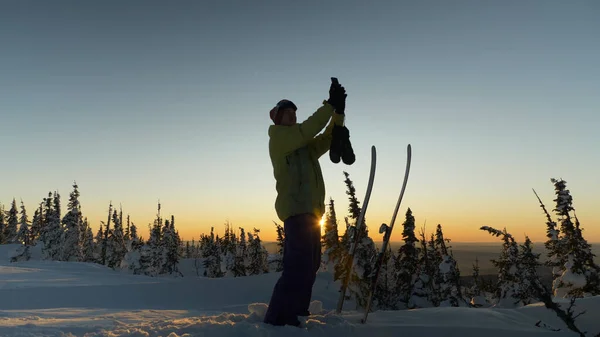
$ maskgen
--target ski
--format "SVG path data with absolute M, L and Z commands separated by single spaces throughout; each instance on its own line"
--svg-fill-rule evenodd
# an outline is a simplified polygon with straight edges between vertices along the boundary
M 394 226 L 395 221 L 406 187 L 410 169 L 412 153 L 410 144 L 407 145 L 407 159 L 404 179 L 397 203 L 389 226 L 385 224 L 381 225 L 379 232 L 384 233 L 384 237 L 382 247 L 377 257 L 374 274 L 371 279 L 370 290 L 364 316 L 361 321 L 362 324 L 366 323 L 372 302 L 373 296 L 376 288 L 384 257 L 389 244 L 389 240 Z
M 363 205 L 356 223 L 354 227 L 354 231 L 349 253 L 345 262 L 346 262 L 345 270 L 347 271 L 343 278 L 338 302 L 336 312 L 339 314 L 342 310 L 346 292 L 350 278 L 356 247 L 359 241 L 359 232 L 357 227 L 362 225 L 369 201 L 374 181 L 376 165 L 376 150 L 375 146 L 371 146 L 371 162 L 369 180 Z

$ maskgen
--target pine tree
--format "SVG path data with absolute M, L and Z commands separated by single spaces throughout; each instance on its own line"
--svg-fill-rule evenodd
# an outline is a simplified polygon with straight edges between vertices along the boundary
M 440 279 L 440 306 L 450 306 L 454 307 L 463 306 L 467 304 L 462 295 L 460 279 L 460 272 L 456 261 L 446 243 L 450 239 L 445 239 L 442 230 L 441 224 L 437 224 L 436 237 L 435 241 L 438 253 L 442 260 L 439 265 Z
M 358 235 L 359 239 L 355 249 L 354 257 L 355 261 L 352 266 L 351 274 L 348 286 L 348 291 L 351 297 L 355 298 L 357 309 L 366 307 L 366 303 L 368 299 L 372 269 L 372 262 L 377 253 L 374 242 L 370 239 L 365 217 L 362 224 L 357 223 L 361 210 L 360 204 L 356 196 L 356 190 L 347 172 L 343 172 L 346 178 L 345 183 L 347 187 L 346 193 L 349 197 L 349 208 L 350 218 L 355 221 L 353 235 Z M 341 261 L 341 265 L 345 265 L 345 261 Z M 344 273 L 350 272 L 346 270 Z
M 257 275 L 265 273 L 268 273 L 268 254 L 266 250 L 262 245 L 261 240 L 259 234 L 260 230 L 254 227 L 254 234 L 251 243 L 248 248 L 249 248 L 249 252 L 250 262 L 248 268 L 248 275 Z
M 35 210 L 34 213 L 31 223 L 30 238 L 31 244 L 34 245 L 36 244 L 40 237 L 42 229 L 44 223 L 43 214 L 43 207 L 44 203 L 40 203 L 40 207 Z
M 482 281 L 480 274 L 480 269 L 477 256 L 473 265 L 472 278 L 472 284 L 469 291 L 471 298 L 470 304 L 474 307 L 482 307 L 487 305 L 487 301 L 485 297 L 482 290 L 483 286 Z
M 19 221 L 20 227 L 19 225 L 19 230 L 17 234 L 17 242 L 27 246 L 31 245 L 31 235 L 29 226 L 29 222 L 25 207 L 23 202 L 21 199 L 21 208 Z
M 105 227 L 101 234 L 101 255 L 100 257 L 102 266 L 107 264 L 108 236 L 109 238 L 110 228 L 110 224 L 112 213 L 112 202 L 110 202 L 109 205 L 108 215 L 106 223 L 101 222 Z
M 138 237 L 137 233 L 137 229 L 135 225 L 131 222 L 130 229 L 130 240 L 126 243 L 127 248 L 127 252 L 122 262 L 120 267 L 131 272 L 136 275 L 139 274 L 146 274 L 146 269 L 149 265 L 149 258 L 148 258 L 146 246 L 141 238 Z
M 419 254 L 415 273 L 416 277 L 415 281 L 413 285 L 411 297 L 407 305 L 408 308 L 425 308 L 434 306 L 432 301 L 433 297 L 433 290 L 434 276 L 436 268 L 430 254 L 425 236 L 425 228 L 422 228 L 420 234 L 420 248 L 417 250 Z
M 521 271 L 520 276 L 521 280 L 520 285 L 520 293 L 523 304 L 527 305 L 539 301 L 538 289 L 542 289 L 543 286 L 537 273 L 537 268 L 540 266 L 539 259 L 540 254 L 533 252 L 532 243 L 528 236 L 526 236 L 524 244 L 520 246 L 519 258 Z
M 427 243 L 427 251 L 428 257 L 430 264 L 430 280 L 428 292 L 430 301 L 435 307 L 440 306 L 441 300 L 441 291 L 440 287 L 442 283 L 443 279 L 440 270 L 439 266 L 443 261 L 442 256 L 439 252 L 437 247 L 434 233 L 431 233 L 430 239 Z
M 5 228 L 5 239 L 7 243 L 12 244 L 17 243 L 17 234 L 19 221 L 18 218 L 18 212 L 16 202 L 14 198 L 13 198 L 10 210 L 8 212 L 7 226 Z
M 128 213 L 127 217 L 127 221 L 125 229 L 124 238 L 124 240 L 126 243 L 130 241 L 131 239 L 131 231 L 130 227 L 131 227 L 130 219 L 130 215 Z
M 572 203 L 572 197 L 569 190 L 566 189 L 566 181 L 563 180 L 551 179 L 555 187 L 556 201 L 556 207 L 554 210 L 557 214 L 560 225 L 561 238 L 559 239 L 561 251 L 561 256 L 560 260 L 564 267 L 560 276 L 554 280 L 553 287 L 555 296 L 560 297 L 567 297 L 571 296 L 580 297 L 600 294 L 600 284 L 598 275 L 600 272 L 600 268 L 593 261 L 594 256 L 589 248 L 587 241 L 583 238 L 579 224 L 575 225 L 571 219 L 570 212 L 574 210 Z
M 60 260 L 61 256 L 63 241 L 62 243 L 63 233 L 60 218 L 61 213 L 60 208 L 60 196 L 56 191 L 53 196 L 50 191 L 48 198 L 44 198 L 43 221 L 40 235 L 40 239 L 43 243 L 42 251 L 46 259 L 55 260 Z
M 64 261 L 82 261 L 83 259 L 82 240 L 81 242 L 82 235 L 81 231 L 83 226 L 83 217 L 81 211 L 81 206 L 79 200 L 79 193 L 77 184 L 73 183 L 73 191 L 71 192 L 67 208 L 67 212 L 62 220 L 62 224 L 64 225 L 65 229 L 63 241 L 64 242 L 62 255 Z
M 83 235 L 82 242 L 82 253 L 84 262 L 95 262 L 97 261 L 95 253 L 95 246 L 93 234 L 91 227 L 89 225 L 88 220 L 86 217 L 83 222 L 83 227 L 84 229 L 82 235 Z
M 403 224 L 403 230 L 402 235 L 404 243 L 398 250 L 398 256 L 395 267 L 396 273 L 396 293 L 398 297 L 397 300 L 402 307 L 407 307 L 412 293 L 413 287 L 417 277 L 416 273 L 419 262 L 418 250 L 415 245 L 418 241 L 418 240 L 415 234 L 415 219 L 410 208 L 408 208 L 405 216 L 405 220 Z
M 496 294 L 495 295 L 498 300 L 497 305 L 501 307 L 511 307 L 523 305 L 522 298 L 521 284 L 522 276 L 522 270 L 520 269 L 519 252 L 518 246 L 512 235 L 508 233 L 505 228 L 501 231 L 488 226 L 483 226 L 479 229 L 487 231 L 494 236 L 502 237 L 503 243 L 503 248 L 499 259 L 491 261 L 498 269 L 498 277 Z
M 334 200 L 330 198 L 324 226 L 324 234 L 322 238 L 322 242 L 324 250 L 323 257 L 324 264 L 330 269 L 341 260 L 342 250 L 341 244 L 339 238 L 337 218 L 335 210 Z
M 225 263 L 225 277 L 234 277 L 235 262 L 238 242 L 237 238 L 230 223 L 228 222 L 226 223 L 225 236 L 223 242 L 223 251 Z
M 556 223 L 552 218 L 535 190 L 533 190 L 547 219 L 546 226 L 547 226 L 546 233 L 547 240 L 544 244 L 547 251 L 548 260 L 544 264 L 552 269 L 553 279 L 555 279 L 561 275 L 564 264 L 565 261 L 561 261 L 563 258 L 563 248 L 560 246 L 561 242 L 559 239 L 560 232 Z
M 160 214 L 161 204 L 159 203 L 156 217 L 150 230 L 151 234 L 147 244 L 145 247 L 147 251 L 142 258 L 143 264 L 149 263 L 149 265 L 144 265 L 147 274 L 152 276 L 159 275 L 161 272 L 165 254 L 165 250 L 163 244 L 163 219 Z
M 204 248 L 203 257 L 205 258 L 204 263 L 205 270 L 203 275 L 210 278 L 219 278 L 224 276 L 225 274 L 222 268 L 222 258 L 220 250 L 220 240 L 215 236 L 214 231 L 214 227 L 211 227 L 211 231 L 210 236 L 204 237 L 203 248 Z
M 7 242 L 6 237 L 6 229 L 7 225 L 6 223 L 4 206 L 0 203 L 0 244 L 4 244 Z
M 109 232 L 107 240 L 106 261 L 106 265 L 110 268 L 115 269 L 120 267 L 121 263 L 125 256 L 126 252 L 126 248 L 122 223 L 122 218 L 119 214 L 123 212 L 117 213 L 115 208 L 112 215 L 113 228 Z
M 245 230 L 240 227 L 240 241 L 237 247 L 233 271 L 233 276 L 235 277 L 246 276 L 247 274 L 246 266 L 245 261 L 245 257 L 247 253 L 247 244 Z
M 282 272 L 283 270 L 283 259 L 285 243 L 285 234 L 283 226 L 278 224 L 274 222 L 276 227 L 277 239 L 277 251 L 276 256 L 274 260 L 275 266 L 276 264 L 275 271 L 278 272 Z
M 583 266 L 581 268 L 585 270 L 586 285 L 582 287 L 582 294 L 594 296 L 600 294 L 600 267 L 594 261 L 595 254 L 592 253 L 590 244 L 583 237 L 579 221 L 576 215 L 574 215 L 575 219 L 575 230 L 576 240 L 578 244 L 577 250 L 579 257 L 578 261 L 581 261 Z
M 162 272 L 171 275 L 176 275 L 183 276 L 179 270 L 178 267 L 180 257 L 179 248 L 181 240 L 178 233 L 175 229 L 175 219 L 173 215 L 171 217 L 171 221 L 165 221 L 165 226 L 163 232 L 163 245 L 165 248 L 166 254 L 165 259 L 163 265 Z

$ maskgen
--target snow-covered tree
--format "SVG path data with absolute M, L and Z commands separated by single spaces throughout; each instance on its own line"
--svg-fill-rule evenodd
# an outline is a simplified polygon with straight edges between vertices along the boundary
M 407 308 L 412 294 L 414 283 L 416 282 L 417 274 L 416 274 L 419 261 L 419 253 L 416 244 L 418 240 L 415 234 L 415 219 L 410 208 L 408 208 L 405 216 L 405 220 L 403 224 L 403 230 L 402 235 L 404 243 L 398 250 L 395 269 L 396 273 L 396 289 L 394 293 L 398 296 L 397 300 L 401 307 Z
M 440 281 L 439 285 L 440 297 L 440 306 L 451 306 L 455 307 L 460 306 L 466 306 L 467 303 L 463 297 L 461 289 L 460 276 L 460 272 L 457 263 L 452 254 L 445 242 L 450 240 L 444 238 L 441 224 L 437 224 L 435 241 L 438 254 L 441 258 L 441 262 L 439 265 Z
M 62 243 L 63 234 L 63 230 L 61 225 L 60 196 L 57 192 L 54 193 L 54 197 L 50 191 L 48 198 L 44 198 L 43 221 L 40 235 L 40 239 L 43 243 L 42 251 L 45 259 L 56 260 L 60 260 L 61 256 L 63 241 Z
M 124 237 L 124 233 L 122 223 L 122 210 L 118 214 L 116 208 L 113 212 L 112 217 L 113 228 L 109 230 L 107 241 L 106 260 L 106 265 L 110 268 L 116 269 L 114 268 L 120 267 L 121 263 L 125 256 L 126 252 L 126 247 Z
M 112 214 L 112 202 L 110 202 L 108 212 L 107 222 L 100 222 L 105 227 L 103 229 L 101 225 L 101 231 L 97 234 L 101 234 L 100 244 L 101 248 L 100 258 L 102 266 L 107 264 L 108 239 L 110 231 L 110 225 Z
M 548 259 L 544 264 L 552 269 L 553 279 L 555 279 L 561 275 L 564 264 L 565 261 L 561 261 L 563 258 L 562 247 L 560 246 L 561 242 L 559 239 L 560 232 L 556 222 L 552 218 L 550 214 L 547 210 L 540 197 L 534 189 L 533 191 L 537 198 L 543 211 L 545 214 L 547 219 L 546 224 L 546 235 L 547 239 L 544 244 L 547 252 Z
M 20 226 L 17 235 L 17 242 L 26 245 L 26 246 L 31 245 L 31 232 L 29 226 L 29 220 L 27 214 L 26 209 L 22 200 L 21 201 L 21 208 L 19 222 Z
M 211 227 L 211 231 L 209 236 L 204 235 L 201 239 L 203 247 L 204 267 L 204 276 L 211 278 L 218 278 L 222 277 L 226 274 L 222 269 L 222 258 L 220 250 L 220 241 L 218 237 L 219 236 L 215 236 L 214 227 Z
M 221 249 L 224 257 L 225 273 L 225 277 L 234 277 L 235 262 L 238 240 L 236 236 L 230 223 L 226 221 L 225 228 L 225 233 L 222 241 L 222 245 Z M 193 244 L 190 249 L 190 251 L 193 247 Z
M 395 290 L 397 285 L 396 274 L 396 257 L 388 244 L 383 256 L 381 268 L 373 296 L 371 307 L 374 310 L 398 310 L 398 295 Z M 375 270 L 373 270 L 371 277 L 373 279 Z M 377 254 L 381 254 L 381 249 Z M 374 259 L 372 263 L 376 261 Z
M 487 300 L 483 293 L 482 286 L 482 280 L 480 274 L 480 269 L 479 264 L 477 256 L 473 265 L 472 276 L 472 284 L 468 291 L 471 298 L 470 303 L 473 307 L 482 307 L 487 305 Z
M 180 258 L 179 248 L 181 240 L 178 233 L 175 229 L 175 219 L 173 215 L 171 217 L 171 221 L 166 220 L 163 232 L 163 246 L 165 250 L 165 256 L 163 264 L 162 273 L 172 275 L 176 275 L 183 276 L 179 270 L 178 266 Z
M 521 289 L 522 273 L 520 269 L 519 252 L 518 246 L 512 235 L 508 233 L 505 228 L 501 231 L 488 226 L 483 226 L 479 229 L 489 232 L 493 236 L 501 237 L 503 241 L 502 251 L 498 260 L 492 260 L 493 264 L 498 268 L 498 272 L 497 291 L 495 295 L 498 300 L 497 306 L 502 307 L 514 307 L 523 305 L 522 298 L 523 297 Z
M 520 265 L 520 276 L 521 280 L 520 292 L 522 303 L 526 305 L 539 301 L 539 295 L 538 291 L 543 288 L 543 287 L 537 272 L 537 268 L 542 265 L 540 264 L 539 259 L 540 254 L 533 252 L 533 245 L 529 237 L 526 235 L 524 244 L 520 245 L 519 259 Z
M 62 257 L 64 261 L 83 261 L 82 241 L 81 243 L 82 236 L 83 218 L 81 211 L 81 206 L 79 200 L 80 193 L 79 193 L 77 184 L 73 183 L 73 191 L 71 192 L 67 208 L 67 212 L 62 220 L 65 230 L 64 232 Z
M 34 212 L 34 214 L 31 223 L 31 234 L 30 238 L 32 245 L 36 243 L 39 239 L 45 222 L 43 218 L 44 213 L 43 209 L 44 203 L 42 202 L 39 206 Z
M 142 257 L 142 254 L 148 252 L 143 248 L 147 246 L 145 246 L 143 240 L 140 239 L 137 234 L 137 228 L 133 222 L 130 226 L 130 239 L 127 243 L 127 252 L 122 262 L 120 267 L 134 274 L 146 274 L 146 269 L 150 264 L 147 256 Z
M 11 207 L 8 212 L 7 220 L 7 224 L 5 228 L 5 238 L 6 242 L 10 244 L 17 243 L 17 236 L 19 220 L 18 219 L 18 212 L 16 202 L 17 201 L 13 198 L 11 205 Z
M 338 223 L 335 208 L 334 200 L 330 198 L 324 224 L 324 234 L 322 238 L 322 243 L 324 251 L 322 259 L 324 264 L 328 270 L 332 268 L 340 261 L 342 253 L 342 249 L 339 238 L 338 227 Z
M 354 235 L 358 235 L 358 238 L 355 250 L 353 267 L 350 273 L 350 279 L 348 285 L 348 293 L 355 301 L 357 309 L 365 308 L 369 295 L 371 275 L 373 266 L 371 262 L 376 255 L 376 250 L 374 242 L 370 237 L 366 223 L 366 218 L 363 218 L 362 224 L 358 224 L 358 220 L 361 210 L 354 185 L 347 172 L 343 172 L 346 178 L 345 181 L 347 188 L 346 194 L 349 196 L 349 208 L 350 218 L 355 221 L 354 230 Z M 346 266 L 347 255 L 344 260 L 340 261 L 340 266 Z M 343 270 L 346 274 L 349 270 Z
M 88 220 L 86 217 L 83 222 L 83 226 L 84 230 L 82 234 L 83 235 L 82 242 L 82 253 L 84 262 L 97 262 L 97 257 L 95 253 L 95 246 L 93 234 L 91 227 L 89 225 Z
M 274 261 L 275 265 L 275 272 L 279 272 L 283 271 L 283 259 L 285 243 L 285 235 L 284 228 L 283 226 L 278 224 L 279 223 L 275 223 L 276 228 L 277 240 L 277 252 L 275 255 Z
M 566 187 L 566 181 L 563 180 L 551 179 L 554 184 L 556 197 L 554 200 L 556 203 L 555 211 L 560 225 L 560 232 L 561 236 L 559 240 L 560 255 L 559 260 L 562 268 L 559 276 L 553 281 L 553 287 L 555 296 L 560 297 L 565 297 L 574 296 L 578 297 L 589 296 L 600 294 L 600 268 L 593 260 L 594 256 L 591 252 L 590 246 L 583 237 L 579 222 L 574 224 L 570 214 L 574 209 L 572 205 L 572 197 L 569 190 Z
M 6 224 L 5 211 L 4 207 L 0 202 L 0 244 L 5 244 L 6 242 L 6 236 L 5 231 L 6 233 Z
M 236 248 L 236 252 L 233 270 L 232 271 L 234 277 L 246 276 L 247 272 L 246 267 L 245 258 L 247 254 L 247 245 L 246 234 L 244 229 L 240 227 L 240 239 L 239 243 Z
M 263 247 L 262 242 L 259 235 L 260 230 L 254 227 L 254 234 L 252 238 L 252 241 L 248 248 L 249 252 L 250 262 L 248 266 L 248 275 L 257 275 L 269 272 L 268 263 L 268 254 L 267 250 Z
M 423 228 L 420 233 L 420 246 L 418 250 L 419 254 L 419 258 L 416 270 L 416 277 L 413 285 L 411 297 L 407 305 L 408 308 L 425 308 L 435 306 L 434 302 L 435 298 L 434 289 L 435 274 L 438 269 L 433 256 L 434 250 L 430 250 L 425 235 L 425 229 Z

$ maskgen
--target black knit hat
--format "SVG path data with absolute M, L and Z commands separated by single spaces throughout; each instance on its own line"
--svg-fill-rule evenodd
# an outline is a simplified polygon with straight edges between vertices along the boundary
M 297 110 L 297 108 L 295 104 L 291 101 L 286 99 L 282 99 L 284 100 L 279 101 L 276 106 L 278 112 L 280 109 L 292 108 L 295 110 Z

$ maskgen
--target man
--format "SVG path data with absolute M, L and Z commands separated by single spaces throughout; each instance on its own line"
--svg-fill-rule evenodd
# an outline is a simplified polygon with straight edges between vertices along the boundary
M 333 125 L 343 125 L 346 94 L 343 86 L 332 83 L 329 93 L 331 97 L 322 106 L 302 123 L 297 123 L 296 112 L 297 108 L 294 103 L 288 100 L 282 100 L 269 112 L 274 124 L 269 127 L 269 151 L 276 181 L 277 196 L 275 206 L 279 219 L 284 222 L 285 237 L 282 275 L 275 286 L 264 322 L 275 325 L 301 325 L 298 316 L 308 316 L 312 289 L 321 260 L 321 235 L 320 220 L 325 211 L 325 188 L 322 173 L 318 160 L 331 146 Z M 323 134 L 317 135 L 326 125 L 331 120 Z

